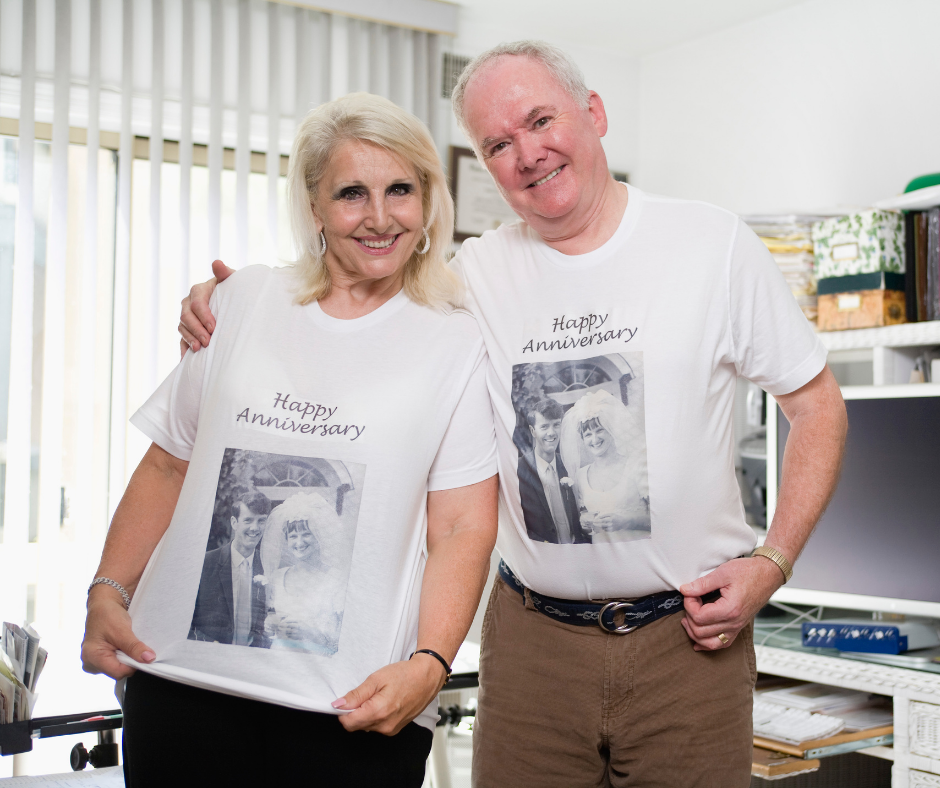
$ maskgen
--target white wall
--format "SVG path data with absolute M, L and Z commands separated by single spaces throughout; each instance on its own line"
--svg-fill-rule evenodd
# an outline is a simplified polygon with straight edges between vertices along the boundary
M 588 86 L 602 96 L 609 119 L 609 132 L 603 143 L 611 170 L 626 172 L 632 177 L 637 164 L 637 150 L 639 91 L 639 60 L 616 51 L 587 47 L 564 38 L 564 20 L 559 20 L 557 34 L 547 35 L 542 28 L 534 33 L 532 28 L 512 23 L 508 25 L 500 21 L 496 25 L 486 11 L 461 5 L 458 18 L 458 35 L 451 44 L 451 49 L 455 54 L 475 56 L 500 43 L 537 36 L 566 50 L 576 61 L 584 73 Z M 451 113 L 451 145 L 466 146 L 466 140 L 456 125 Z
M 940 2 L 927 0 L 815 0 L 643 58 L 640 71 L 639 146 L 635 183 L 648 191 L 715 202 L 739 213 L 805 211 L 841 205 L 862 205 L 901 192 L 911 177 L 940 170 L 940 57 L 936 38 L 940 29 Z

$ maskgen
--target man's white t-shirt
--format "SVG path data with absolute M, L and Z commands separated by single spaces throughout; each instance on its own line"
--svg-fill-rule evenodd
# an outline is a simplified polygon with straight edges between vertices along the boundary
M 496 474 L 496 456 L 483 343 L 476 319 L 459 309 L 448 314 L 414 304 L 401 292 L 369 315 L 349 321 L 328 317 L 317 304 L 296 305 L 291 270 L 252 266 L 238 272 L 218 288 L 211 304 L 218 323 L 209 349 L 187 356 L 131 420 L 158 445 L 190 465 L 169 527 L 145 569 L 130 608 L 135 634 L 155 650 L 156 662 L 136 667 L 183 683 L 298 708 L 334 713 L 330 704 L 379 668 L 408 657 L 416 646 L 420 592 L 426 562 L 427 492 L 475 484 Z M 249 645 L 233 645 L 232 518 L 241 495 L 272 509 L 262 527 L 244 538 L 260 540 L 252 557 L 251 632 Z M 437 710 L 433 703 L 415 722 L 433 728 Z
M 796 304 L 765 245 L 733 214 L 708 204 L 652 196 L 630 186 L 628 204 L 618 230 L 605 245 L 588 254 L 567 256 L 549 247 L 523 222 L 465 241 L 456 262 L 470 290 L 469 306 L 480 322 L 489 355 L 488 383 L 496 421 L 502 512 L 497 548 L 522 583 L 540 593 L 574 600 L 634 597 L 676 588 L 753 549 L 756 537 L 746 522 L 733 464 L 732 410 L 736 376 L 746 377 L 774 395 L 788 394 L 809 382 L 825 367 L 826 351 Z M 570 499 L 569 526 L 579 536 L 570 544 L 561 543 L 532 458 L 534 411 L 560 422 L 555 462 Z

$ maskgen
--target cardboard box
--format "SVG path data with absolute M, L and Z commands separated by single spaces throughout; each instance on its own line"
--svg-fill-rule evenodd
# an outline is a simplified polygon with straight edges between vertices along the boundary
M 820 295 L 818 299 L 818 331 L 829 331 L 886 326 L 906 322 L 905 295 L 903 291 L 878 289 L 843 293 Z
M 871 210 L 855 214 L 828 219 L 817 223 L 813 226 L 814 255 L 817 279 L 881 272 L 905 273 L 904 246 L 904 222 L 901 213 L 879 210 Z

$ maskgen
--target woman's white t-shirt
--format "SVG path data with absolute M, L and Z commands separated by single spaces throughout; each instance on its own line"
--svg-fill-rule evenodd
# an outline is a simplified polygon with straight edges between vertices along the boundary
M 330 704 L 382 666 L 407 658 L 416 645 L 420 591 L 426 558 L 427 492 L 475 484 L 496 474 L 492 411 L 485 384 L 485 350 L 475 318 L 459 310 L 447 313 L 414 304 L 401 292 L 369 315 L 349 321 L 328 317 L 317 304 L 296 305 L 291 270 L 253 266 L 237 272 L 217 289 L 211 305 L 218 324 L 208 349 L 186 357 L 130 421 L 157 444 L 189 465 L 174 517 L 144 571 L 130 608 L 135 634 L 155 650 L 156 662 L 135 667 L 184 683 L 297 708 L 334 713 Z M 310 532 L 332 601 L 312 600 L 307 612 L 283 601 L 285 569 L 297 561 L 284 535 L 298 524 Z M 309 633 L 337 614 L 341 622 L 338 638 L 300 640 L 276 648 L 278 618 L 305 618 Z M 243 494 L 271 508 L 267 521 L 239 536 Z M 249 551 L 251 584 L 231 569 L 235 549 Z M 436 709 L 430 706 L 415 722 L 432 728 Z M 245 645 L 232 644 L 238 630 Z

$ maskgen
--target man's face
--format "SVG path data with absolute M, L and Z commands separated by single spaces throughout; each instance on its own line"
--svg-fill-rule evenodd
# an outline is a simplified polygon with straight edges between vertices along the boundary
M 541 413 L 535 412 L 535 424 L 530 426 L 536 450 L 544 458 L 550 461 L 553 457 L 558 446 L 560 431 L 561 419 L 546 419 Z
M 466 90 L 464 106 L 467 123 L 474 145 L 481 150 L 484 162 L 509 206 L 545 238 L 580 230 L 589 220 L 610 178 L 600 139 L 606 133 L 607 121 L 600 97 L 591 92 L 589 109 L 581 108 L 556 81 L 542 64 L 526 57 L 504 56 L 485 67 L 473 77 Z
M 233 545 L 241 553 L 246 556 L 253 552 L 261 538 L 263 531 L 263 527 L 267 519 L 267 515 L 254 513 L 243 504 L 239 502 L 239 517 L 231 516 L 231 523 L 233 534 Z

